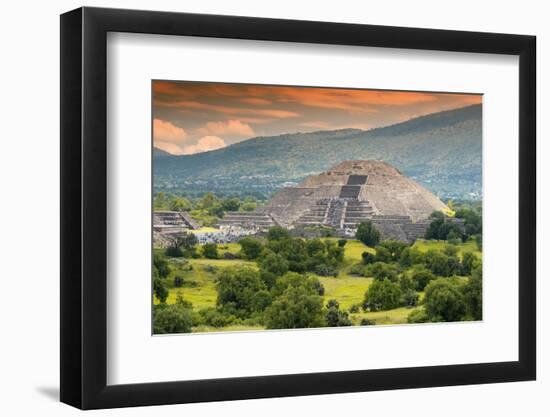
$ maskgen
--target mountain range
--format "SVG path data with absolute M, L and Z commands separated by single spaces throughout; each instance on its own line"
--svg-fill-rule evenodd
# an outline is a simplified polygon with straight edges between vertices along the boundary
M 431 114 L 393 125 L 369 130 L 346 129 L 287 134 L 269 137 L 256 137 L 213 151 L 189 155 L 176 156 L 155 148 L 153 155 L 154 191 L 177 191 L 200 193 L 209 191 L 227 194 L 255 193 L 268 197 L 282 187 L 299 183 L 309 175 L 317 174 L 342 161 L 362 159 L 386 161 L 441 198 L 477 199 L 482 197 L 482 108 L 480 104 Z

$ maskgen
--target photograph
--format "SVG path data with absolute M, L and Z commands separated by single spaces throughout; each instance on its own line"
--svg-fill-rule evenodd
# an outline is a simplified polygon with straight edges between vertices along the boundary
M 482 321 L 482 182 L 482 94 L 299 86 L 246 84 L 168 80 L 151 81 L 153 186 L 152 211 L 152 334 L 165 334 L 388 325 L 472 321 Z

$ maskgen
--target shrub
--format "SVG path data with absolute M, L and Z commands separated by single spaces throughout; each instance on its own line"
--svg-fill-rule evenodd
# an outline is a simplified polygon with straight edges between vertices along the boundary
M 160 278 L 164 278 L 168 276 L 170 272 L 170 268 L 164 256 L 160 255 L 162 254 L 155 253 L 153 260 L 154 269 Z
M 468 317 L 474 320 L 482 320 L 482 269 L 479 265 L 473 272 L 467 283 L 462 287 L 466 310 Z
M 260 260 L 260 264 L 261 268 L 278 276 L 282 276 L 288 271 L 289 267 L 288 262 L 282 256 L 272 252 L 271 252 L 266 256 Z
M 166 304 L 155 306 L 153 310 L 153 330 L 154 334 L 179 333 L 187 333 L 191 332 L 193 323 L 191 310 L 184 304 L 177 304 L 167 305 Z
M 351 326 L 352 323 L 347 312 L 340 310 L 338 301 L 334 299 L 330 299 L 326 305 L 327 311 L 325 317 L 326 325 L 329 327 L 336 327 Z
M 162 304 L 164 304 L 169 294 L 169 292 L 162 279 L 160 278 L 154 278 L 153 283 L 153 292 L 154 294 L 160 302 Z
M 361 256 L 362 258 L 362 263 L 365 265 L 375 262 L 375 255 L 371 254 L 370 252 L 364 251 Z
M 379 244 L 377 250 L 380 248 L 385 248 L 387 251 L 389 257 L 389 261 L 393 262 L 397 262 L 400 258 L 402 253 L 409 245 L 404 242 L 396 240 L 385 240 Z
M 408 323 L 425 323 L 429 322 L 429 319 L 424 309 L 420 308 L 413 311 L 408 315 L 407 320 Z
M 323 327 L 325 323 L 322 309 L 323 305 L 322 297 L 309 291 L 303 286 L 294 287 L 290 285 L 265 311 L 264 317 L 266 328 L 271 329 L 285 329 L 300 328 Z
M 421 267 L 413 270 L 411 274 L 411 280 L 413 281 L 414 287 L 416 291 L 424 291 L 425 287 L 433 280 L 436 278 L 432 272 L 425 268 Z
M 398 284 L 392 282 L 388 279 L 382 280 L 375 280 L 370 286 L 365 294 L 364 307 L 370 309 L 371 311 L 386 310 L 392 309 L 398 307 L 401 301 L 402 292 Z
M 454 279 L 444 278 L 438 278 L 427 285 L 425 289 L 424 305 L 427 315 L 431 321 L 442 321 L 449 322 L 462 320 L 466 312 L 466 308 L 459 282 Z
M 360 325 L 363 326 L 376 325 L 376 324 L 375 320 L 372 320 L 370 319 L 365 318 L 361 320 Z
M 343 248 L 347 244 L 347 240 L 345 239 L 339 239 L 338 242 L 338 246 Z
M 399 264 L 404 267 L 409 267 L 415 265 L 424 263 L 425 256 L 423 252 L 416 248 L 412 247 L 407 247 L 402 250 L 399 260 Z
M 257 239 L 249 237 L 246 237 L 239 240 L 240 246 L 245 258 L 251 260 L 258 258 L 263 248 L 262 243 Z
M 387 279 L 395 283 L 398 279 L 399 270 L 397 266 L 389 264 L 382 262 L 376 262 L 376 263 L 369 265 L 365 269 L 365 276 L 371 276 L 378 280 L 382 280 Z
M 184 282 L 184 279 L 180 276 L 175 276 L 173 282 L 174 287 L 182 287 Z
M 359 313 L 360 311 L 360 305 L 356 304 L 355 304 L 351 306 L 350 305 L 349 312 L 353 314 L 354 313 Z
M 208 259 L 218 259 L 219 257 L 217 245 L 214 243 L 205 243 L 202 247 L 202 252 L 204 257 Z
M 380 240 L 380 233 L 369 220 L 368 222 L 361 222 L 358 226 L 356 234 L 356 238 L 366 245 L 372 247 L 376 246 Z
M 462 275 L 467 275 L 465 276 L 471 275 L 473 270 L 478 267 L 480 263 L 478 259 L 473 253 L 469 252 L 465 252 L 462 257 Z
M 165 250 L 165 255 L 169 257 L 183 257 L 183 252 L 179 247 L 175 246 L 168 246 Z
M 277 297 L 283 294 L 288 288 L 293 287 L 302 287 L 306 289 L 310 294 L 319 295 L 322 291 L 324 294 L 324 288 L 317 279 L 313 277 L 308 277 L 297 273 L 291 272 L 287 272 L 284 276 L 279 278 L 272 287 L 271 291 L 274 297 Z
M 408 289 L 404 291 L 403 290 L 402 299 L 402 303 L 403 305 L 408 307 L 412 307 L 417 305 L 419 299 L 419 295 L 413 290 L 412 289 Z
M 224 314 L 220 311 L 213 307 L 209 307 L 201 310 L 199 312 L 202 322 L 206 325 L 218 328 L 224 327 L 229 325 L 233 323 L 236 319 L 235 315 L 230 315 Z
M 252 312 L 257 311 L 259 303 L 256 297 L 259 292 L 266 289 L 265 285 L 260 278 L 260 273 L 250 267 L 243 267 L 239 268 L 228 268 L 222 271 L 219 276 L 216 283 L 217 297 L 217 306 L 225 312 L 234 314 L 238 317 L 243 318 L 249 316 Z
M 285 240 L 290 238 L 288 231 L 284 228 L 280 226 L 275 226 L 269 229 L 266 237 L 268 241 L 278 241 Z

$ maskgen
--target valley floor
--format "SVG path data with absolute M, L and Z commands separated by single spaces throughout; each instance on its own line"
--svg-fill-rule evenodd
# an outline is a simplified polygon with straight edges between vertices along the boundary
M 220 268 L 235 266 L 248 266 L 252 268 L 257 268 L 257 263 L 239 259 L 194 259 L 184 260 L 180 258 L 168 258 L 171 269 L 167 282 L 171 283 L 169 289 L 168 304 L 174 304 L 180 295 L 185 300 L 191 302 L 195 311 L 209 307 L 215 307 L 217 296 L 215 285 L 216 275 Z M 362 253 L 366 251 L 374 253 L 374 249 L 368 247 L 356 240 L 349 240 L 345 247 L 345 257 L 344 266 L 337 277 L 330 277 L 316 276 L 325 288 L 324 301 L 336 299 L 343 310 L 349 310 L 352 306 L 361 304 L 367 290 L 373 281 L 373 278 L 350 275 L 349 270 L 352 265 L 360 261 Z M 385 311 L 367 312 L 359 311 L 348 315 L 355 326 L 359 325 L 363 319 L 369 319 L 379 325 L 407 324 L 407 317 L 413 310 L 424 308 L 420 306 L 411 308 L 403 307 Z M 248 331 L 253 330 L 263 330 L 261 326 L 232 325 L 220 328 L 202 326 L 194 327 L 192 332 Z M 447 242 L 418 240 L 414 246 L 424 252 L 433 249 L 441 250 Z M 218 244 L 218 250 L 221 258 L 226 251 L 236 255 L 241 247 L 238 243 Z M 460 255 L 467 251 L 472 252 L 481 258 L 481 254 L 477 249 L 474 241 L 469 241 L 458 245 Z M 175 276 L 183 277 L 184 287 L 174 287 L 172 283 Z M 419 293 L 420 301 L 423 297 L 423 293 Z

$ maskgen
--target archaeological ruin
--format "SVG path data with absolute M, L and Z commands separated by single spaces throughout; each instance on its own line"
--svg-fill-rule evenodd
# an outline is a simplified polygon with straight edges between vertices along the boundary
M 220 222 L 220 228 L 233 228 L 238 227 L 263 231 L 274 225 L 280 225 L 290 229 L 301 228 L 329 227 L 335 229 L 340 236 L 353 236 L 359 223 L 370 220 L 380 231 L 383 239 L 397 239 L 409 242 L 424 236 L 430 222 L 429 217 L 433 211 L 449 211 L 448 207 L 437 197 L 390 165 L 382 161 L 366 160 L 340 162 L 325 172 L 307 177 L 300 185 L 282 189 L 265 205 L 252 212 L 228 212 Z M 448 221 L 460 223 L 460 219 L 450 219 Z

